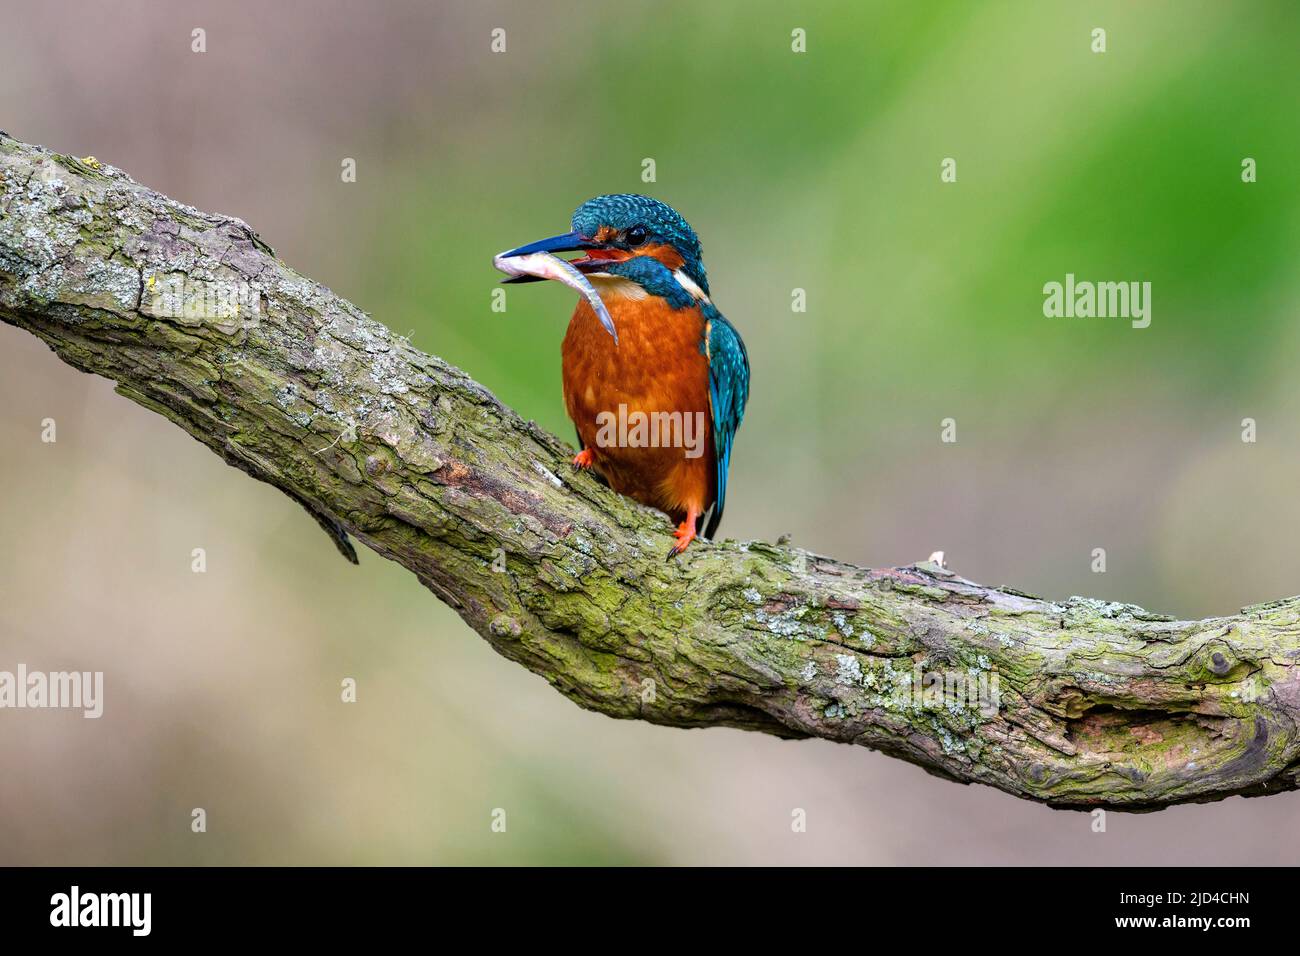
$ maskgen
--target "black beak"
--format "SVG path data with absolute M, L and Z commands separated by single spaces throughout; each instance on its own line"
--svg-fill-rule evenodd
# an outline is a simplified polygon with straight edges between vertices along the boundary
M 601 244 L 587 239 L 576 232 L 570 232 L 530 243 L 502 254 L 500 258 L 505 258 L 536 253 L 555 253 L 603 248 Z M 503 280 L 503 284 L 545 281 L 541 276 L 522 275 Z

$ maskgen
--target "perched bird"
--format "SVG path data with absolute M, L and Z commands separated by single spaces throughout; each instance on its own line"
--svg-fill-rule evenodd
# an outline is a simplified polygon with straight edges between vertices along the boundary
M 573 460 L 574 467 L 595 470 L 614 490 L 666 512 L 678 525 L 669 558 L 682 552 L 696 536 L 711 507 L 704 536 L 713 537 L 723 514 L 733 441 L 743 418 L 751 376 L 742 337 L 712 303 L 699 240 L 685 220 L 669 205 L 641 194 L 601 195 L 582 204 L 572 218 L 572 231 L 501 253 L 494 265 L 512 276 L 507 283 L 556 279 L 582 292 L 562 345 L 562 380 L 566 410 L 576 427 L 581 451 Z M 554 255 L 572 250 L 586 254 L 566 262 Z

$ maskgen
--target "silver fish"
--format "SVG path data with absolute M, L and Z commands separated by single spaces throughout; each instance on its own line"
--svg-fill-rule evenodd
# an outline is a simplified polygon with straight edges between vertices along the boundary
M 557 281 L 577 291 L 590 305 L 603 326 L 618 345 L 618 335 L 610 313 L 596 290 L 585 275 L 571 263 L 550 253 L 539 252 L 510 256 L 503 253 L 494 257 L 493 266 L 510 277 L 527 276 Z

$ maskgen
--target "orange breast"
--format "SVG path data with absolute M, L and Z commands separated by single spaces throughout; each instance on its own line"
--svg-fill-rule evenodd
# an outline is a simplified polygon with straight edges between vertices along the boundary
M 620 336 L 617 346 L 584 300 L 578 303 L 562 346 L 565 407 L 585 446 L 593 451 L 593 465 L 617 491 L 668 513 L 679 523 L 690 506 L 702 512 L 713 502 L 714 459 L 708 387 L 708 360 L 700 350 L 705 320 L 696 308 L 674 310 L 657 297 L 638 298 L 623 291 L 598 285 Z

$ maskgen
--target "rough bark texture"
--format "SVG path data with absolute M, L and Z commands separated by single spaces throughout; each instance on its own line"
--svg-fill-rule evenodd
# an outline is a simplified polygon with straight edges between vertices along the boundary
M 1054 806 L 1138 809 L 1295 789 L 1300 758 L 1300 600 L 1246 608 L 1238 616 L 1191 622 L 1168 619 L 1131 606 L 1076 598 L 1058 603 L 975 584 L 932 565 L 870 571 L 785 546 L 753 542 L 696 543 L 680 561 L 664 561 L 671 541 L 668 521 L 569 469 L 570 448 L 505 407 L 464 373 L 414 348 L 350 304 L 285 266 L 243 221 L 197 211 L 142 187 L 113 167 L 47 152 L 0 135 L 0 318 L 41 338 L 69 365 L 116 380 L 119 393 L 166 417 L 240 469 L 303 503 L 349 553 L 341 529 L 410 570 L 503 655 L 542 676 L 577 704 L 613 716 L 684 727 L 732 726 L 790 737 L 818 737 L 877 749 L 959 782 L 978 782 Z M 234 290 L 240 311 L 212 294 Z

